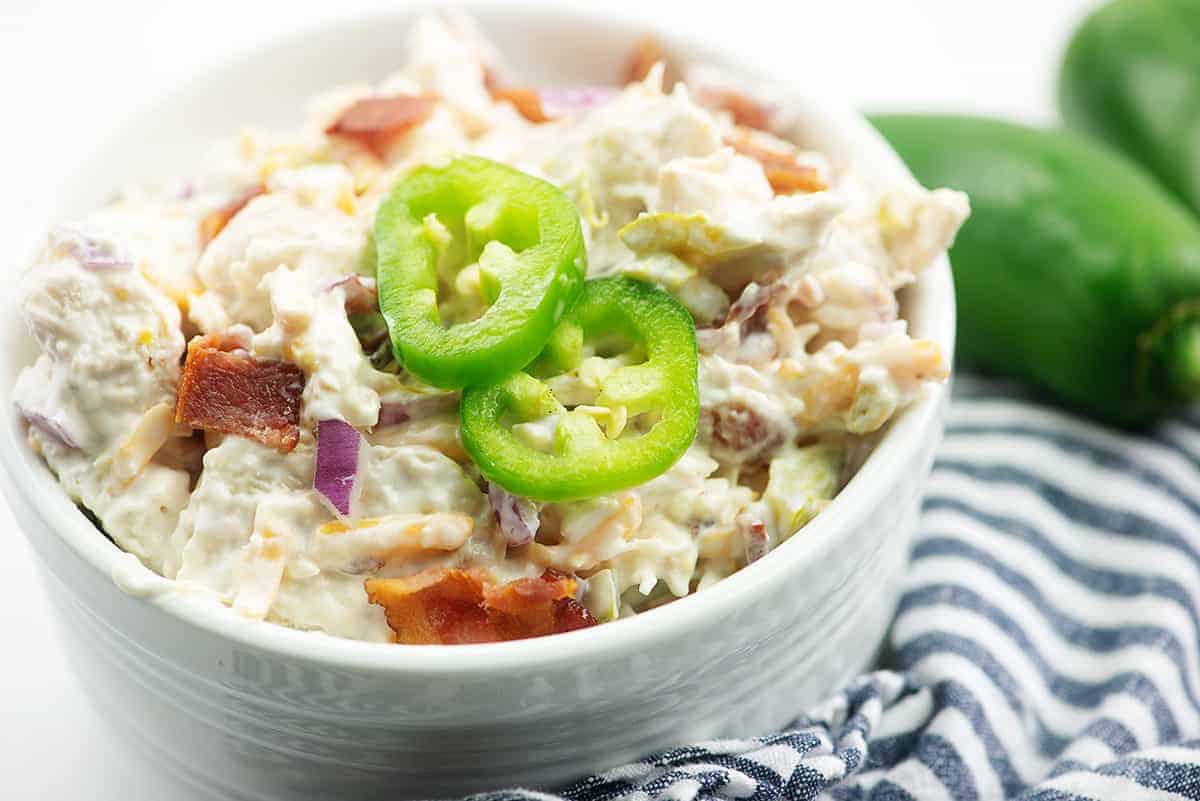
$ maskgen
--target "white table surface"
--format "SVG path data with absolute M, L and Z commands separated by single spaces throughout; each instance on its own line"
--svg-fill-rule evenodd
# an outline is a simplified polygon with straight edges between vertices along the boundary
M 353 1 L 213 0 L 189 4 L 144 0 L 74 1 L 0 0 L 0 97 L 4 97 L 0 154 L 0 242 L 10 243 L 13 232 L 44 228 L 47 206 L 61 177 L 86 155 L 89 141 L 102 140 L 123 114 L 222 59 L 285 32 L 388 3 Z M 912 0 L 902 3 L 862 0 L 833 2 L 740 0 L 729 10 L 716 3 L 604 0 L 613 12 L 743 47 L 759 66 L 786 73 L 792 48 L 805 47 L 822 52 L 829 69 L 812 80 L 826 81 L 864 109 L 973 110 L 1041 122 L 1054 121 L 1053 78 L 1063 42 L 1074 23 L 1093 3 L 1088 0 Z M 7 641 L 0 664 L 0 776 L 1 796 L 17 800 L 159 801 L 184 798 L 182 791 L 141 770 L 137 759 L 116 746 L 66 665 L 32 561 L 33 555 L 0 499 L 0 628 Z M 22 255 L 9 251 L 4 269 L 15 269 Z

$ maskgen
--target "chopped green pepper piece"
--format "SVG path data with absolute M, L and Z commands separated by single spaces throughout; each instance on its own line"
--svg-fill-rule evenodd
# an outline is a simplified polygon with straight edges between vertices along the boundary
M 618 338 L 645 361 L 616 368 L 603 382 L 594 407 L 620 408 L 631 419 L 644 413 L 649 426 L 628 426 L 620 436 L 608 437 L 587 409 L 566 409 L 543 382 L 521 371 L 494 385 L 468 387 L 461 398 L 462 441 L 485 477 L 514 493 L 542 501 L 575 500 L 599 495 L 643 483 L 668 470 L 695 439 L 699 410 L 695 332 L 691 316 L 671 295 L 655 287 L 630 278 L 607 278 L 588 281 L 578 301 L 561 324 L 581 330 L 584 344 Z M 556 417 L 554 446 L 547 451 L 536 450 L 513 434 L 511 424 Z M 540 359 L 539 365 L 549 365 L 562 357 Z M 574 334 L 553 341 L 574 340 Z
M 764 491 L 764 499 L 774 515 L 778 535 L 781 541 L 791 536 L 815 517 L 836 494 L 844 464 L 843 449 L 832 444 L 815 444 L 778 456 L 770 463 L 768 483 Z
M 540 353 L 561 317 L 580 292 L 587 270 L 581 225 L 574 205 L 560 190 L 545 181 L 480 157 L 459 157 L 445 165 L 419 167 L 400 180 L 379 208 L 374 230 L 378 259 L 377 274 L 381 310 L 388 325 L 395 354 L 408 371 L 434 386 L 449 388 L 491 383 L 524 367 Z M 475 298 L 462 300 L 457 310 L 445 299 L 450 287 L 465 283 L 476 287 Z

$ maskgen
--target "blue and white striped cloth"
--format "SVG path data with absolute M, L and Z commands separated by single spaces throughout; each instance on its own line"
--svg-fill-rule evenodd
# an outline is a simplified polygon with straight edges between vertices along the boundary
M 1020 396 L 1008 385 L 961 378 L 951 409 L 948 431 L 929 485 L 909 579 L 894 623 L 885 670 L 861 677 L 835 698 L 798 719 L 791 731 L 745 741 L 719 741 L 681 748 L 579 782 L 553 795 L 520 791 L 488 794 L 488 801 L 569 801 L 733 799 L 831 799 L 835 801 L 982 801 L 991 799 L 1132 801 L 1200 799 L 1200 410 L 1186 414 L 1140 437 L 1097 426 Z

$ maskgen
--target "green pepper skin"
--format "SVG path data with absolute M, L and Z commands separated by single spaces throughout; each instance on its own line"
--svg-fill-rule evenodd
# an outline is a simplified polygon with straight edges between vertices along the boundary
M 1169 409 L 1198 397 L 1200 378 L 1200 227 L 1186 210 L 1137 167 L 1112 151 L 1073 135 L 985 119 L 948 116 L 880 116 L 872 120 L 923 184 L 961 189 L 970 195 L 973 211 L 951 251 L 959 312 L 958 355 L 967 363 L 1037 383 L 1073 405 L 1106 421 L 1133 426 L 1149 423 Z
M 1059 106 L 1069 127 L 1112 145 L 1140 163 L 1195 210 L 1200 212 L 1200 0 L 1120 0 L 1104 5 L 1088 17 L 1074 35 L 1062 63 L 1059 84 Z
M 472 384 L 489 384 L 524 367 L 539 354 L 560 319 L 581 291 L 586 274 L 586 258 L 581 223 L 572 201 L 553 185 L 496 162 L 476 157 L 459 157 L 445 165 L 419 167 L 399 180 L 379 208 L 374 229 L 380 308 L 389 328 L 395 354 L 407 370 L 433 386 L 456 389 Z M 439 283 L 446 283 L 446 275 L 439 276 L 439 266 L 451 261 L 463 265 L 477 260 L 495 267 L 488 289 L 497 293 L 481 316 L 469 321 L 444 326 L 438 307 Z M 493 241 L 505 246 L 491 251 Z M 442 227 L 430 226 L 433 217 Z
M 659 417 L 644 434 L 609 439 L 583 411 L 566 411 L 544 384 L 526 373 L 518 373 L 495 385 L 467 387 L 462 396 L 460 408 L 462 442 L 485 477 L 514 493 L 541 501 L 564 501 L 588 498 L 644 483 L 668 470 L 695 440 L 699 414 L 698 361 L 693 320 L 685 308 L 667 292 L 635 279 L 623 277 L 590 280 L 562 326 L 579 326 L 585 341 L 616 336 L 645 355 L 645 362 L 618 368 L 605 380 L 597 404 L 621 404 L 633 415 L 649 411 Z M 515 437 L 509 425 L 514 418 L 525 422 L 552 414 L 561 415 L 553 453 L 536 450 Z

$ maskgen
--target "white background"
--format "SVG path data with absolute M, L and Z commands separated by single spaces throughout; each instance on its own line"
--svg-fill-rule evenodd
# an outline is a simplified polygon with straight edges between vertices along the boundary
M 400 2 L 217 0 L 183 3 L 142 0 L 78 1 L 0 0 L 0 242 L 11 242 L 17 232 L 41 229 L 59 180 L 86 156 L 91 142 L 103 140 L 124 115 L 221 60 L 281 34 L 363 9 L 404 5 Z M 733 3 L 602 0 L 611 12 L 715 40 L 745 51 L 754 64 L 785 75 L 798 47 L 820 54 L 827 70 L 801 79 L 820 81 L 864 109 L 964 110 L 997 114 L 1035 122 L 1054 122 L 1054 76 L 1063 41 L 1092 3 L 1088 0 L 839 0 L 737 1 Z M 87 703 L 82 685 L 68 674 L 32 562 L 33 555 L 0 500 L 0 663 L 0 795 L 8 799 L 159 801 L 182 798 L 181 792 L 139 769 L 138 762 L 116 746 Z M 2 250 L 4 261 L 22 256 Z

